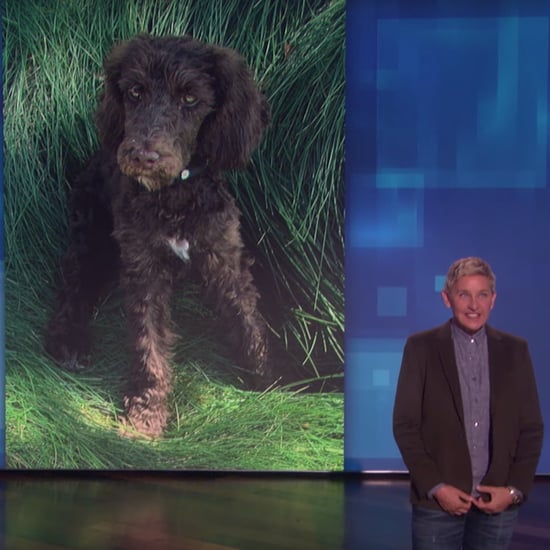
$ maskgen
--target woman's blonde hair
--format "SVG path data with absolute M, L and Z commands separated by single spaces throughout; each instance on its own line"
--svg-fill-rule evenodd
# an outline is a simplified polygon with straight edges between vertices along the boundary
M 496 284 L 496 278 L 489 264 L 479 257 L 468 257 L 457 260 L 451 264 L 448 270 L 445 283 L 445 291 L 449 293 L 458 280 L 464 276 L 479 275 L 486 276 L 489 280 L 492 294 L 495 292 Z

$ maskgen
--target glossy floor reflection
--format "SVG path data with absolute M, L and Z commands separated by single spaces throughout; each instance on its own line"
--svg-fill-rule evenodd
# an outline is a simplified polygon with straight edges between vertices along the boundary
M 163 474 L 135 473 L 75 474 L 27 474 L 3 472 L 1 478 L 3 548 L 7 550 L 140 550 L 175 549 L 182 550 L 345 549 L 405 549 L 410 547 L 408 481 L 404 478 L 374 476 L 312 475 Z M 550 478 L 538 479 L 530 501 L 524 505 L 511 550 L 550 548 Z

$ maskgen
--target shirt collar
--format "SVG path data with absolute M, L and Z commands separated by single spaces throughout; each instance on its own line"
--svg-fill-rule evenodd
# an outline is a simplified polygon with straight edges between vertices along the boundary
M 459 338 L 461 339 L 470 341 L 471 340 L 479 341 L 479 339 L 486 337 L 486 329 L 485 325 L 479 329 L 476 333 L 470 334 L 466 332 L 458 326 L 454 319 L 451 319 L 451 330 L 452 338 L 455 339 Z

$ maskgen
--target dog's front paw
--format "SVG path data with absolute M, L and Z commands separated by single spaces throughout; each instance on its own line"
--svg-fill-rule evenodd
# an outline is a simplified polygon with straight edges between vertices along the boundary
M 121 419 L 121 434 L 127 437 L 133 437 L 158 438 L 162 436 L 167 423 L 168 414 L 165 406 L 150 407 L 146 398 L 140 396 L 124 397 L 125 415 Z

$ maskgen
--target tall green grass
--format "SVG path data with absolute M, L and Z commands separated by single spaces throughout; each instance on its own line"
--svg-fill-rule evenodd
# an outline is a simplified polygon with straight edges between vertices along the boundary
M 9 467 L 104 468 L 149 468 L 340 469 L 342 452 L 342 395 L 300 391 L 342 377 L 343 293 L 343 201 L 344 1 L 267 2 L 218 0 L 196 2 L 36 0 L 5 0 L 3 10 L 4 140 L 4 198 L 6 270 L 6 387 L 7 453 Z M 122 395 L 128 354 L 120 295 L 112 295 L 99 307 L 93 326 L 97 342 L 90 370 L 78 377 L 58 370 L 43 353 L 42 337 L 53 300 L 59 260 L 67 241 L 66 196 L 72 178 L 98 144 L 91 118 L 102 83 L 101 64 L 113 43 L 141 32 L 157 34 L 191 34 L 198 38 L 238 49 L 253 68 L 272 106 L 272 123 L 247 172 L 229 175 L 243 213 L 244 234 L 257 257 L 256 272 L 268 318 L 297 382 L 284 391 L 248 392 L 244 388 L 238 367 L 227 361 L 224 347 L 217 343 L 212 313 L 203 307 L 193 286 L 182 288 L 174 305 L 179 337 L 174 358 L 175 386 L 171 401 L 171 423 L 164 439 L 156 443 L 120 438 L 116 422 Z

